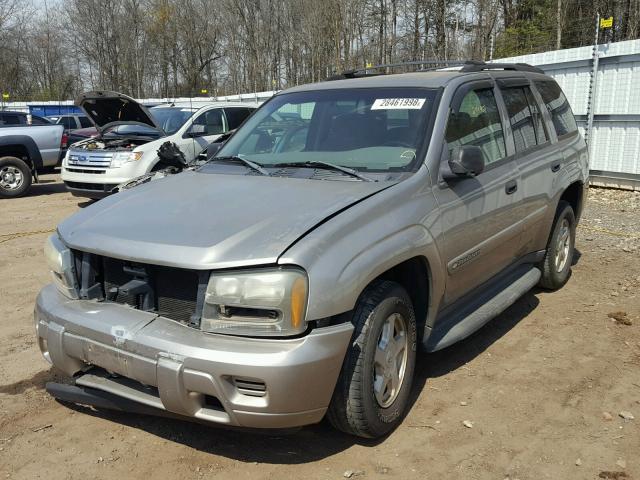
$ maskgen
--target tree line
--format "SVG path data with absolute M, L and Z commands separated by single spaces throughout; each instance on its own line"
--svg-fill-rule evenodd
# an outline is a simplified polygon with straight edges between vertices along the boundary
M 279 89 L 298 84 L 322 80 L 338 72 L 367 65 L 420 60 L 488 59 L 593 44 L 596 16 L 614 17 L 614 27 L 600 33 L 600 41 L 618 41 L 640 37 L 640 0 L 0 0 L 0 91 L 9 94 L 11 100 L 69 100 L 85 90 L 104 89 L 119 91 L 137 97 L 168 97 L 229 94 Z

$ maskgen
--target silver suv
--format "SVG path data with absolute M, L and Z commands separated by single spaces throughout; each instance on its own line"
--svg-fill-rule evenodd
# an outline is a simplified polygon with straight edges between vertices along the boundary
M 44 248 L 54 281 L 40 292 L 34 313 L 39 345 L 47 361 L 75 379 L 75 385 L 48 384 L 48 391 L 58 399 L 137 412 L 191 417 L 201 421 L 246 427 L 281 428 L 317 423 L 326 416 L 340 430 L 367 438 L 385 435 L 400 423 L 407 408 L 418 348 L 432 353 L 467 337 L 536 285 L 549 289 L 559 288 L 569 279 L 577 224 L 587 191 L 588 173 L 587 151 L 566 98 L 555 81 L 531 66 L 469 63 L 459 70 L 374 76 L 354 71 L 343 79 L 296 87 L 278 94 L 256 111 L 207 164 L 197 169 L 136 187 L 95 203 L 62 222 Z

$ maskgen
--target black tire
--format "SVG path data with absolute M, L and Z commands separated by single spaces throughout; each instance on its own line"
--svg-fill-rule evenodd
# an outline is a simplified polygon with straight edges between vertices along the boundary
M 20 159 L 15 157 L 6 156 L 0 158 L 0 198 L 13 198 L 21 196 L 30 188 L 32 180 L 32 173 L 27 163 Z
M 557 210 L 544 259 L 542 263 L 542 276 L 538 286 L 552 290 L 558 289 L 566 283 L 570 275 L 575 245 L 576 223 L 575 215 L 573 209 L 569 203 L 565 201 L 560 201 Z M 567 233 L 568 252 L 563 255 L 561 245 L 565 244 L 563 239 Z M 559 263 L 559 259 L 564 259 L 563 263 Z M 564 230 L 568 227 L 568 232 Z
M 415 368 L 417 335 L 414 310 L 407 292 L 399 284 L 389 281 L 379 281 L 368 287 L 362 295 L 354 311 L 352 322 L 355 328 L 327 414 L 328 419 L 334 427 L 346 433 L 367 438 L 377 438 L 385 435 L 397 427 L 405 416 Z M 385 405 L 380 403 L 374 391 L 374 374 L 381 373 L 380 364 L 374 361 L 384 325 L 399 325 L 404 318 L 406 337 L 406 360 L 400 363 L 405 365 L 400 386 L 386 399 L 392 403 Z M 389 363 L 390 354 L 386 356 L 388 368 L 402 370 L 396 362 L 399 356 L 405 358 L 401 351 L 395 355 L 394 363 Z M 393 339 L 402 338 L 398 330 L 393 327 Z M 391 392 L 385 388 L 378 387 L 378 391 Z M 388 378 L 378 374 L 379 379 Z M 394 341 L 389 344 L 400 345 Z

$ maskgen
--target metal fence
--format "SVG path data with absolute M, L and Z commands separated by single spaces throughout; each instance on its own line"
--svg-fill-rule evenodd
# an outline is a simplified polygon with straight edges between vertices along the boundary
M 582 133 L 589 143 L 592 184 L 640 189 L 640 39 L 600 45 L 553 51 L 495 60 L 499 62 L 522 62 L 537 66 L 559 83 L 568 97 Z M 588 128 L 590 115 L 592 118 L 592 128 Z

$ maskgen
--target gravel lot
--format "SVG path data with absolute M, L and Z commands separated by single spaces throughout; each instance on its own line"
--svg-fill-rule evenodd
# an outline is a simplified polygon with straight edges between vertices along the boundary
M 45 394 L 44 382 L 61 378 L 41 358 L 34 338 L 32 312 L 35 295 L 49 279 L 41 249 L 48 230 L 85 203 L 65 192 L 57 175 L 46 175 L 27 198 L 0 201 L 0 457 L 0 478 L 30 479 L 141 478 L 235 478 L 275 479 L 290 478 L 337 479 L 345 478 L 488 479 L 640 479 L 640 193 L 594 189 L 578 233 L 576 262 L 569 283 L 558 292 L 533 291 L 472 337 L 439 353 L 420 355 L 411 411 L 399 429 L 379 443 L 343 436 L 322 423 L 287 436 L 232 431 L 157 418 L 128 415 L 60 404 Z M 631 413 L 636 419 L 622 419 L 621 412 Z

